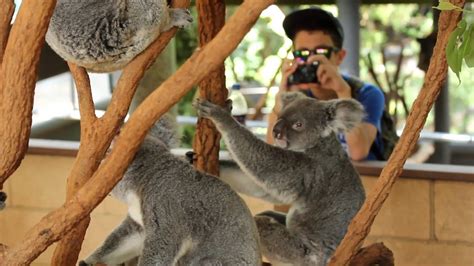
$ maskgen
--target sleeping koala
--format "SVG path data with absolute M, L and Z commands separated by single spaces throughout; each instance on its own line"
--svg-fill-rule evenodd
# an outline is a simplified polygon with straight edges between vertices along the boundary
M 170 153 L 169 149 L 176 133 L 169 119 L 163 117 L 148 134 L 123 178 L 113 189 L 112 195 L 128 204 L 129 209 L 127 218 L 107 237 L 104 244 L 78 265 L 92 265 L 100 263 L 110 265 L 121 264 L 139 255 L 139 265 L 233 265 L 261 265 L 261 255 L 258 240 L 258 233 L 254 219 L 243 201 L 229 186 L 213 176 L 195 170 L 192 165 Z
M 259 139 L 233 119 L 228 111 L 207 101 L 199 100 L 195 102 L 199 115 L 212 120 L 221 133 L 230 152 L 234 159 L 247 176 L 240 176 L 240 180 L 224 180 L 231 184 L 240 184 L 240 187 L 253 186 L 254 190 L 242 189 L 243 193 L 253 191 L 253 195 L 277 203 L 291 204 L 288 215 L 272 212 L 266 212 L 255 217 L 260 236 L 263 255 L 268 258 L 273 265 L 325 265 L 346 232 L 349 223 L 364 201 L 365 195 L 360 178 L 334 133 L 351 129 L 361 121 L 365 114 L 362 106 L 356 100 L 342 100 L 320 101 L 309 98 L 300 93 L 290 93 L 282 96 L 284 106 L 273 129 L 273 134 L 279 147 L 270 145 Z M 234 189 L 240 190 L 238 185 Z
M 66 60 L 76 64 L 94 72 L 110 72 L 121 69 L 137 55 L 150 45 L 160 34 L 174 26 L 184 27 L 192 23 L 192 17 L 187 9 L 179 9 L 169 8 L 166 0 L 58 0 L 46 36 L 46 40 L 53 50 Z

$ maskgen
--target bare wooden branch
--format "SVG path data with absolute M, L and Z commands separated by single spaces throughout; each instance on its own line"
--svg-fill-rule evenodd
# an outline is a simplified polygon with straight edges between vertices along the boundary
M 199 118 L 197 124 L 194 139 L 193 148 L 196 153 L 195 165 L 197 169 L 218 176 L 219 174 L 219 164 L 220 134 L 216 129 L 214 125 L 210 120 Z M 225 4 L 223 0 L 202 0 L 196 2 L 196 6 L 199 16 L 198 26 L 199 34 L 199 41 L 200 47 L 207 45 L 217 34 L 221 30 L 225 23 Z M 219 67 L 199 83 L 199 98 L 207 99 L 214 103 L 224 106 L 228 95 L 225 85 L 225 68 L 223 62 Z
M 113 93 L 112 99 L 107 110 L 105 115 L 100 119 L 95 119 L 95 111 L 90 90 L 87 74 L 84 69 L 81 70 L 73 67 L 75 78 L 79 78 L 76 82 L 81 82 L 81 86 L 78 86 L 78 93 L 83 96 L 80 100 L 81 115 L 86 114 L 85 120 L 81 119 L 81 145 L 77 156 L 69 177 L 68 177 L 66 201 L 71 200 L 77 192 L 89 179 L 97 169 L 118 129 L 123 122 L 139 82 L 148 68 L 167 45 L 176 32 L 176 29 L 172 29 L 162 34 L 148 48 L 127 65 L 123 72 Z M 59 242 L 54 252 L 51 265 L 74 265 L 77 260 L 86 231 L 91 217 L 87 216 Z M 185 7 L 189 5 L 189 0 L 175 0 L 172 7 Z
M 348 232 L 330 260 L 329 265 L 348 265 L 351 260 L 366 237 L 375 218 L 389 194 L 397 178 L 400 174 L 410 151 L 414 149 L 428 114 L 434 103 L 447 76 L 447 70 L 446 55 L 445 51 L 450 33 L 455 29 L 461 13 L 453 11 L 442 11 L 439 22 L 439 30 L 433 55 L 420 92 L 414 103 L 402 135 L 381 174 L 375 186 L 368 196 L 361 209 L 352 221 L 348 228 Z M 454 0 L 453 3 L 459 6 L 464 6 L 465 0 Z
M 82 67 L 80 67 L 72 63 L 68 63 L 69 68 L 72 75 L 74 79 L 76 85 L 79 101 L 79 105 L 81 120 L 81 124 L 83 120 L 85 124 L 80 126 L 86 126 L 90 127 L 95 122 L 97 118 L 95 114 L 95 108 L 92 95 L 90 80 L 87 71 Z
M 0 0 L 0 6 L 2 7 L 0 10 L 0 66 L 1 66 L 4 53 L 7 43 L 10 30 L 11 20 L 14 13 L 15 6 L 13 0 Z
M 78 192 L 74 197 L 58 209 L 52 212 L 45 217 L 27 233 L 25 239 L 9 249 L 0 265 L 19 265 L 28 264 L 51 244 L 59 239 L 92 211 L 112 189 L 115 184 L 119 181 L 149 129 L 159 117 L 167 111 L 197 83 L 219 66 L 234 49 L 254 24 L 263 10 L 275 2 L 272 0 L 246 0 L 236 11 L 216 37 L 202 49 L 196 53 L 178 69 L 178 71 L 153 92 L 136 110 L 122 129 L 113 149 L 110 154 L 100 166 L 93 176 Z
M 0 106 L 0 142 L 2 146 L 2 156 L 0 156 L 0 189 L 2 188 L 5 181 L 17 168 L 23 158 L 27 148 L 31 127 L 33 100 L 38 65 L 40 53 L 44 43 L 44 37 L 56 3 L 56 0 L 45 0 L 41 1 L 31 0 L 24 0 L 10 33 L 0 69 L 0 99 L 2 99 Z

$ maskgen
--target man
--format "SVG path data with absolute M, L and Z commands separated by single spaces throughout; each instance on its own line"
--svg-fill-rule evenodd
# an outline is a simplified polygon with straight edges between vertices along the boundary
M 284 19 L 283 26 L 287 35 L 293 42 L 293 52 L 295 59 L 284 63 L 282 69 L 282 78 L 275 106 L 269 117 L 269 129 L 267 133 L 267 139 L 271 144 L 273 140 L 271 130 L 276 121 L 277 115 L 281 108 L 279 98 L 280 93 L 288 91 L 301 90 L 311 97 L 323 100 L 355 98 L 364 106 L 367 116 L 363 123 L 346 134 L 340 134 L 339 138 L 341 143 L 346 149 L 350 158 L 357 161 L 362 160 L 374 160 L 381 159 L 379 155 L 383 153 L 383 148 L 381 136 L 381 119 L 384 108 L 384 96 L 382 91 L 377 87 L 371 84 L 363 83 L 348 76 L 340 75 L 339 66 L 342 62 L 347 52 L 342 47 L 344 34 L 340 22 L 330 13 L 316 7 L 293 12 Z M 318 83 L 298 83 L 289 84 L 288 80 L 295 72 L 300 65 L 307 64 L 312 64 L 317 61 L 318 65 L 316 72 Z

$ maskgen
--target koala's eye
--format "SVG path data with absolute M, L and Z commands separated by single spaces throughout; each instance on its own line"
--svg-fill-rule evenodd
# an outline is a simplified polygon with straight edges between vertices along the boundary
M 303 127 L 303 123 L 298 121 L 294 123 L 292 127 L 293 127 L 294 130 L 301 130 Z

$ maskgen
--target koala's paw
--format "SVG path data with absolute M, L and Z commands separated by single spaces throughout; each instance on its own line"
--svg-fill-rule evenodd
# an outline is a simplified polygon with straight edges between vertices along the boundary
M 188 9 L 178 8 L 170 8 L 170 16 L 171 20 L 170 22 L 170 26 L 174 26 L 180 28 L 184 28 L 190 25 L 193 21 L 193 19 L 189 10 Z
M 215 117 L 220 114 L 227 113 L 223 108 L 206 100 L 197 98 L 193 103 L 193 105 L 197 110 L 198 116 L 205 118 L 211 118 Z

